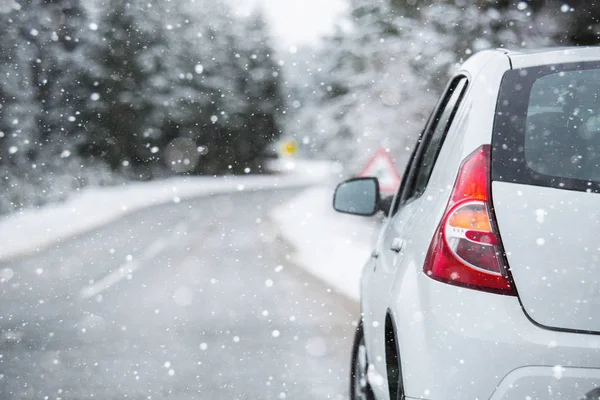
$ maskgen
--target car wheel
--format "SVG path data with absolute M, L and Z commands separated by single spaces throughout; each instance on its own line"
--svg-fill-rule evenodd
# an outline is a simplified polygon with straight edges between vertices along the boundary
M 356 330 L 352 353 L 352 359 L 350 383 L 350 400 L 375 400 L 367 378 L 368 365 L 368 361 L 362 326 L 360 322 Z

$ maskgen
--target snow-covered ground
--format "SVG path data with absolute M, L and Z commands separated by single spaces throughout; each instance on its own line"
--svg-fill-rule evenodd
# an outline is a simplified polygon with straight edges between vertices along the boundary
M 307 189 L 287 203 L 275 209 L 271 215 L 278 225 L 284 237 L 294 248 L 293 261 L 330 285 L 338 291 L 356 300 L 359 298 L 359 281 L 363 265 L 369 257 L 380 220 L 376 218 L 368 218 L 345 215 L 335 212 L 332 207 L 333 186 L 325 185 Z
M 260 176 L 192 177 L 175 178 L 159 181 L 131 183 L 122 186 L 86 188 L 73 195 L 66 202 L 52 204 L 7 215 L 0 219 L 0 261 L 5 261 L 40 251 L 62 241 L 92 230 L 114 221 L 127 214 L 150 206 L 172 202 L 177 202 L 194 197 L 239 191 L 252 191 L 279 188 L 308 186 L 328 179 L 336 170 L 335 166 L 326 162 L 310 162 L 282 160 L 269 165 L 276 174 Z

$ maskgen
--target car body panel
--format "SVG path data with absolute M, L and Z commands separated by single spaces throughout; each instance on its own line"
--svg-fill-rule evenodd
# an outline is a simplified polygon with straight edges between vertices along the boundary
M 592 61 L 596 61 L 600 59 L 600 47 L 559 47 L 554 49 L 542 49 L 538 50 L 509 52 L 508 55 L 511 61 L 513 69 L 527 68 L 532 66 L 547 65 L 566 63 Z
M 513 371 L 504 378 L 492 396 L 491 400 L 499 400 L 522 399 L 538 397 L 542 397 L 547 400 L 569 400 L 592 399 L 598 398 L 597 384 L 600 380 L 600 369 L 584 368 L 573 368 L 557 365 L 553 367 L 545 366 L 535 366 L 519 368 Z M 590 393 L 589 397 L 583 397 Z
M 365 333 L 370 360 L 375 370 L 375 376 L 383 376 L 383 386 L 372 382 L 373 389 L 379 397 L 388 396 L 385 364 L 384 327 L 386 306 L 391 304 L 390 311 L 395 319 L 399 312 L 404 313 L 397 301 L 398 296 L 411 292 L 411 286 L 402 284 L 411 280 L 403 276 L 409 272 L 425 277 L 422 267 L 427 248 L 447 203 L 451 188 L 451 183 L 455 180 L 458 167 L 463 158 L 480 145 L 482 140 L 490 141 L 493 122 L 493 107 L 489 104 L 500 83 L 500 79 L 492 79 L 510 67 L 507 56 L 494 52 L 484 52 L 461 70 L 457 75 L 465 75 L 470 79 L 464 99 L 458 110 L 437 161 L 426 191 L 423 195 L 402 207 L 384 227 L 378 250 L 379 256 L 375 263 L 378 269 L 377 273 L 370 271 L 363 281 L 363 310 L 367 311 L 368 315 L 362 315 L 365 319 Z M 405 249 L 400 255 L 390 251 L 390 243 L 395 238 L 401 238 L 405 243 Z M 409 378 L 405 384 L 409 392 L 412 383 Z M 405 371 L 403 356 L 401 354 L 402 370 Z M 407 268 L 411 265 L 421 265 L 421 268 Z M 473 116 L 488 116 L 487 119 L 477 118 Z M 487 127 L 488 133 L 481 127 Z M 368 268 L 375 267 L 370 263 Z M 415 313 L 420 308 L 414 308 Z
M 456 287 L 435 281 L 422 274 L 420 265 L 412 262 L 404 276 L 394 308 L 400 312 L 395 317 L 400 322 L 397 334 L 399 343 L 403 343 L 402 363 L 404 384 L 409 397 L 428 399 L 489 399 L 497 386 L 509 372 L 524 366 L 596 368 L 600 365 L 600 336 L 568 333 L 548 330 L 536 326 L 524 314 L 517 297 L 505 296 Z M 531 395 L 532 400 L 545 399 Z M 564 382 L 556 381 L 557 388 Z
M 399 239 L 404 243 L 403 248 L 410 246 L 410 238 L 406 236 L 411 230 L 414 212 L 413 208 L 417 204 L 411 204 L 399 211 L 395 218 L 391 219 L 385 228 L 381 243 L 381 249 L 376 264 L 376 270 L 372 276 L 369 288 L 369 293 L 372 305 L 371 312 L 371 323 L 369 327 L 369 335 L 373 339 L 370 344 L 371 358 L 373 365 L 378 373 L 384 376 L 386 371 L 385 364 L 386 357 L 385 350 L 384 332 L 387 313 L 393 286 L 398 280 L 397 274 L 403 271 L 401 267 L 404 256 L 404 250 L 397 252 L 390 250 L 393 239 Z
M 574 191 L 504 182 L 493 182 L 492 191 L 496 216 L 506 255 L 517 289 L 525 310 L 532 319 L 543 326 L 563 329 L 600 332 L 600 244 L 597 236 L 600 231 L 600 194 Z

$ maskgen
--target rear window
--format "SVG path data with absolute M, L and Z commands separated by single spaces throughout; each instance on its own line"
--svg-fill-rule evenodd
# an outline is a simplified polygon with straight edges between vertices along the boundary
M 492 172 L 494 180 L 506 181 L 574 190 L 597 190 L 600 185 L 600 63 L 589 63 L 565 64 L 513 70 L 506 72 L 501 85 L 494 127 Z

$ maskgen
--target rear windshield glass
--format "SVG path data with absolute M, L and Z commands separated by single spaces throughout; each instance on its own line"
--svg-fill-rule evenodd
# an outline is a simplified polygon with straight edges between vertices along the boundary
M 495 180 L 509 181 L 574 190 L 597 190 L 600 179 L 600 64 L 580 63 L 529 68 L 508 71 L 503 78 L 498 103 L 494 128 L 492 173 Z

